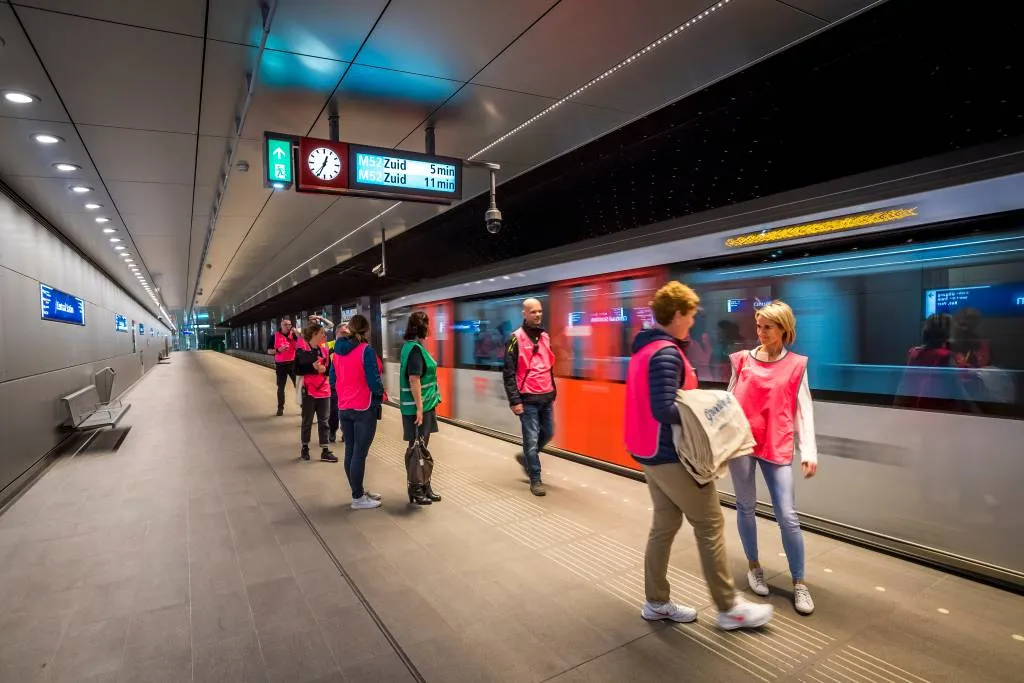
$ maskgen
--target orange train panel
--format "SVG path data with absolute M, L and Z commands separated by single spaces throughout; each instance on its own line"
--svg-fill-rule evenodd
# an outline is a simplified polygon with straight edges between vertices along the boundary
M 557 389 L 555 437 L 552 444 L 561 449 L 639 471 L 639 466 L 626 450 L 624 443 L 625 384 L 620 383 L 600 381 L 556 378 Z
M 436 408 L 436 414 L 441 417 L 454 418 L 455 391 L 454 386 L 452 368 L 438 366 L 437 371 L 438 390 L 439 389 L 442 401 Z

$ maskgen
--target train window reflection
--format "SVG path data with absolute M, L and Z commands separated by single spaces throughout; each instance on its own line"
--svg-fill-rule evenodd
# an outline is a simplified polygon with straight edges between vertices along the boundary
M 505 347 L 512 333 L 522 324 L 522 302 L 528 298 L 537 298 L 545 309 L 545 325 L 549 325 L 550 315 L 548 308 L 549 296 L 542 292 L 527 292 L 514 295 L 504 294 L 494 298 L 457 302 L 455 308 L 455 321 L 451 324 L 457 340 L 457 364 L 461 367 L 471 367 L 479 369 L 499 369 L 503 368 Z

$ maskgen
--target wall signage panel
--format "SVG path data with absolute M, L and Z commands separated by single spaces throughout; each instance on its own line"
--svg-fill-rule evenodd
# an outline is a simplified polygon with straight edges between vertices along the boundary
M 129 332 L 129 322 L 126 316 L 118 314 L 115 314 L 115 330 L 118 332 Z
M 41 319 L 45 320 L 79 325 L 83 326 L 86 324 L 85 317 L 85 304 L 83 299 L 56 289 L 44 284 L 40 284 Z

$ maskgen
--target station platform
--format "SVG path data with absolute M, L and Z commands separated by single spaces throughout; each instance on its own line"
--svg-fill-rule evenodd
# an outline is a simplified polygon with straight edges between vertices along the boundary
M 342 466 L 298 459 L 298 413 L 290 391 L 285 417 L 276 417 L 272 370 L 214 352 L 175 353 L 131 390 L 133 428 L 117 452 L 103 451 L 103 440 L 74 457 L 59 460 L 0 517 L 0 681 L 292 681 L 425 681 L 443 683 L 495 681 L 802 681 L 806 683 L 897 683 L 1019 681 L 1024 671 L 1024 597 L 808 533 L 806 537 L 808 577 L 818 611 L 806 618 L 793 612 L 778 528 L 759 519 L 760 541 L 777 617 L 760 632 L 719 633 L 689 529 L 679 532 L 670 572 L 675 600 L 700 608 L 700 620 L 687 626 L 643 622 L 643 555 L 651 506 L 644 484 L 550 456 L 543 460 L 548 497 L 534 499 L 514 458 L 516 446 L 446 424 L 430 445 L 436 461 L 434 482 L 444 501 L 424 509 L 407 505 L 399 414 L 387 408 L 367 465 L 367 485 L 384 495 L 383 508 L 353 512 Z M 743 559 L 732 511 L 727 510 L 728 549 L 738 585 L 745 588 Z

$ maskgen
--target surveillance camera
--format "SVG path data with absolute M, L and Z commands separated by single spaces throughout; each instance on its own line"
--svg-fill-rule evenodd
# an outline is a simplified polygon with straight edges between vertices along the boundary
M 384 264 L 378 264 L 372 268 L 372 272 L 379 277 L 384 277 Z
M 485 213 L 485 225 L 488 232 L 492 234 L 496 234 L 499 233 L 503 226 L 502 215 L 500 211 L 496 208 L 490 208 Z

